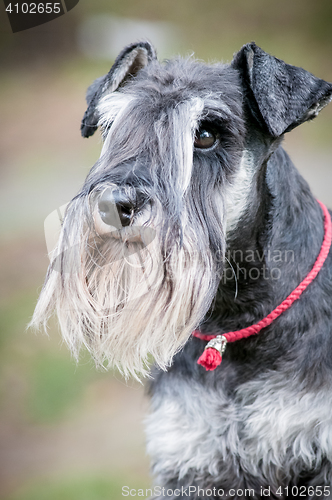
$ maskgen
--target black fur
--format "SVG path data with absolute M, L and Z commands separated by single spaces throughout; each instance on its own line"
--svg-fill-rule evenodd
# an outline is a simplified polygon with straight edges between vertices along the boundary
M 266 53 L 253 43 L 244 46 L 234 59 L 231 65 L 240 71 L 243 85 L 247 93 L 249 107 L 251 111 L 272 137 L 278 137 L 304 122 L 315 117 L 323 106 L 328 103 L 331 97 L 331 85 L 323 80 L 317 78 L 304 69 L 292 66 Z

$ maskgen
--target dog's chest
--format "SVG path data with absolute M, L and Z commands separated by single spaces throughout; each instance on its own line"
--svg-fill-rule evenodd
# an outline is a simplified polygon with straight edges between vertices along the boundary
M 294 471 L 309 469 L 318 465 L 325 456 L 332 461 L 332 438 L 331 395 L 325 391 L 313 393 L 301 393 L 295 382 L 287 380 L 281 373 L 270 373 L 269 375 L 242 385 L 234 396 L 228 396 L 223 389 L 204 387 L 198 383 L 180 380 L 160 393 L 153 395 L 153 410 L 147 421 L 148 452 L 152 456 L 155 472 L 161 476 L 165 475 L 166 471 L 176 471 L 179 477 L 185 477 L 193 468 L 205 475 L 211 475 L 219 483 L 223 481 L 223 469 L 229 477 L 230 467 L 234 467 L 234 475 L 238 476 L 240 469 L 244 475 L 249 474 L 276 485 L 280 479 L 279 472 L 282 468 L 282 477 L 290 477 Z M 233 464 L 231 457 L 237 457 Z

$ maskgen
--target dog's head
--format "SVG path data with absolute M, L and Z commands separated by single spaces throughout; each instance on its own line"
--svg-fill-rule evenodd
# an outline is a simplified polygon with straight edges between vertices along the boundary
M 125 374 L 143 372 L 149 354 L 165 369 L 209 310 L 221 278 L 227 234 L 235 230 L 239 219 L 245 216 L 250 198 L 254 200 L 255 178 L 261 165 L 269 158 L 284 132 L 315 116 L 331 97 L 332 86 L 301 69 L 290 66 L 268 55 L 252 43 L 243 47 L 230 64 L 205 65 L 190 59 L 176 59 L 159 64 L 151 44 L 142 42 L 125 47 L 108 74 L 94 82 L 87 92 L 88 107 L 82 122 L 82 136 L 89 137 L 101 126 L 104 141 L 100 158 L 90 172 L 81 191 L 68 206 L 61 234 L 34 317 L 34 323 L 45 323 L 55 307 L 63 334 L 75 354 L 84 343 L 98 363 L 108 362 L 119 367 Z

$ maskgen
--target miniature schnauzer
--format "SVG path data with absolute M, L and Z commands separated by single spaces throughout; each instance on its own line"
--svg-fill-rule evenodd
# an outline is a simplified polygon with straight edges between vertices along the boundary
M 84 344 L 98 364 L 118 367 L 125 376 L 150 376 L 151 413 L 147 420 L 147 446 L 156 480 L 152 497 L 217 499 L 230 497 L 275 498 L 332 498 L 332 290 L 331 219 L 326 208 L 316 200 L 281 145 L 283 135 L 307 120 L 313 119 L 332 98 L 332 85 L 297 67 L 291 66 L 268 54 L 253 43 L 245 45 L 229 64 L 206 65 L 191 58 L 158 62 L 153 47 L 146 41 L 127 46 L 119 55 L 109 73 L 92 84 L 87 93 L 88 108 L 82 121 L 82 135 L 89 138 L 100 126 L 104 139 L 100 158 L 89 173 L 81 191 L 67 207 L 60 236 L 32 322 L 44 326 L 55 309 L 64 338 L 76 356 Z

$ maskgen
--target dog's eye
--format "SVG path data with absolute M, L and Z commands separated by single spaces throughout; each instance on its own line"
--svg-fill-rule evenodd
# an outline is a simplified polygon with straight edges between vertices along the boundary
M 215 143 L 217 139 L 217 138 L 215 134 L 212 130 L 206 127 L 204 129 L 203 127 L 196 131 L 195 139 L 194 140 L 194 145 L 196 148 L 203 149 L 207 149 L 212 147 Z

